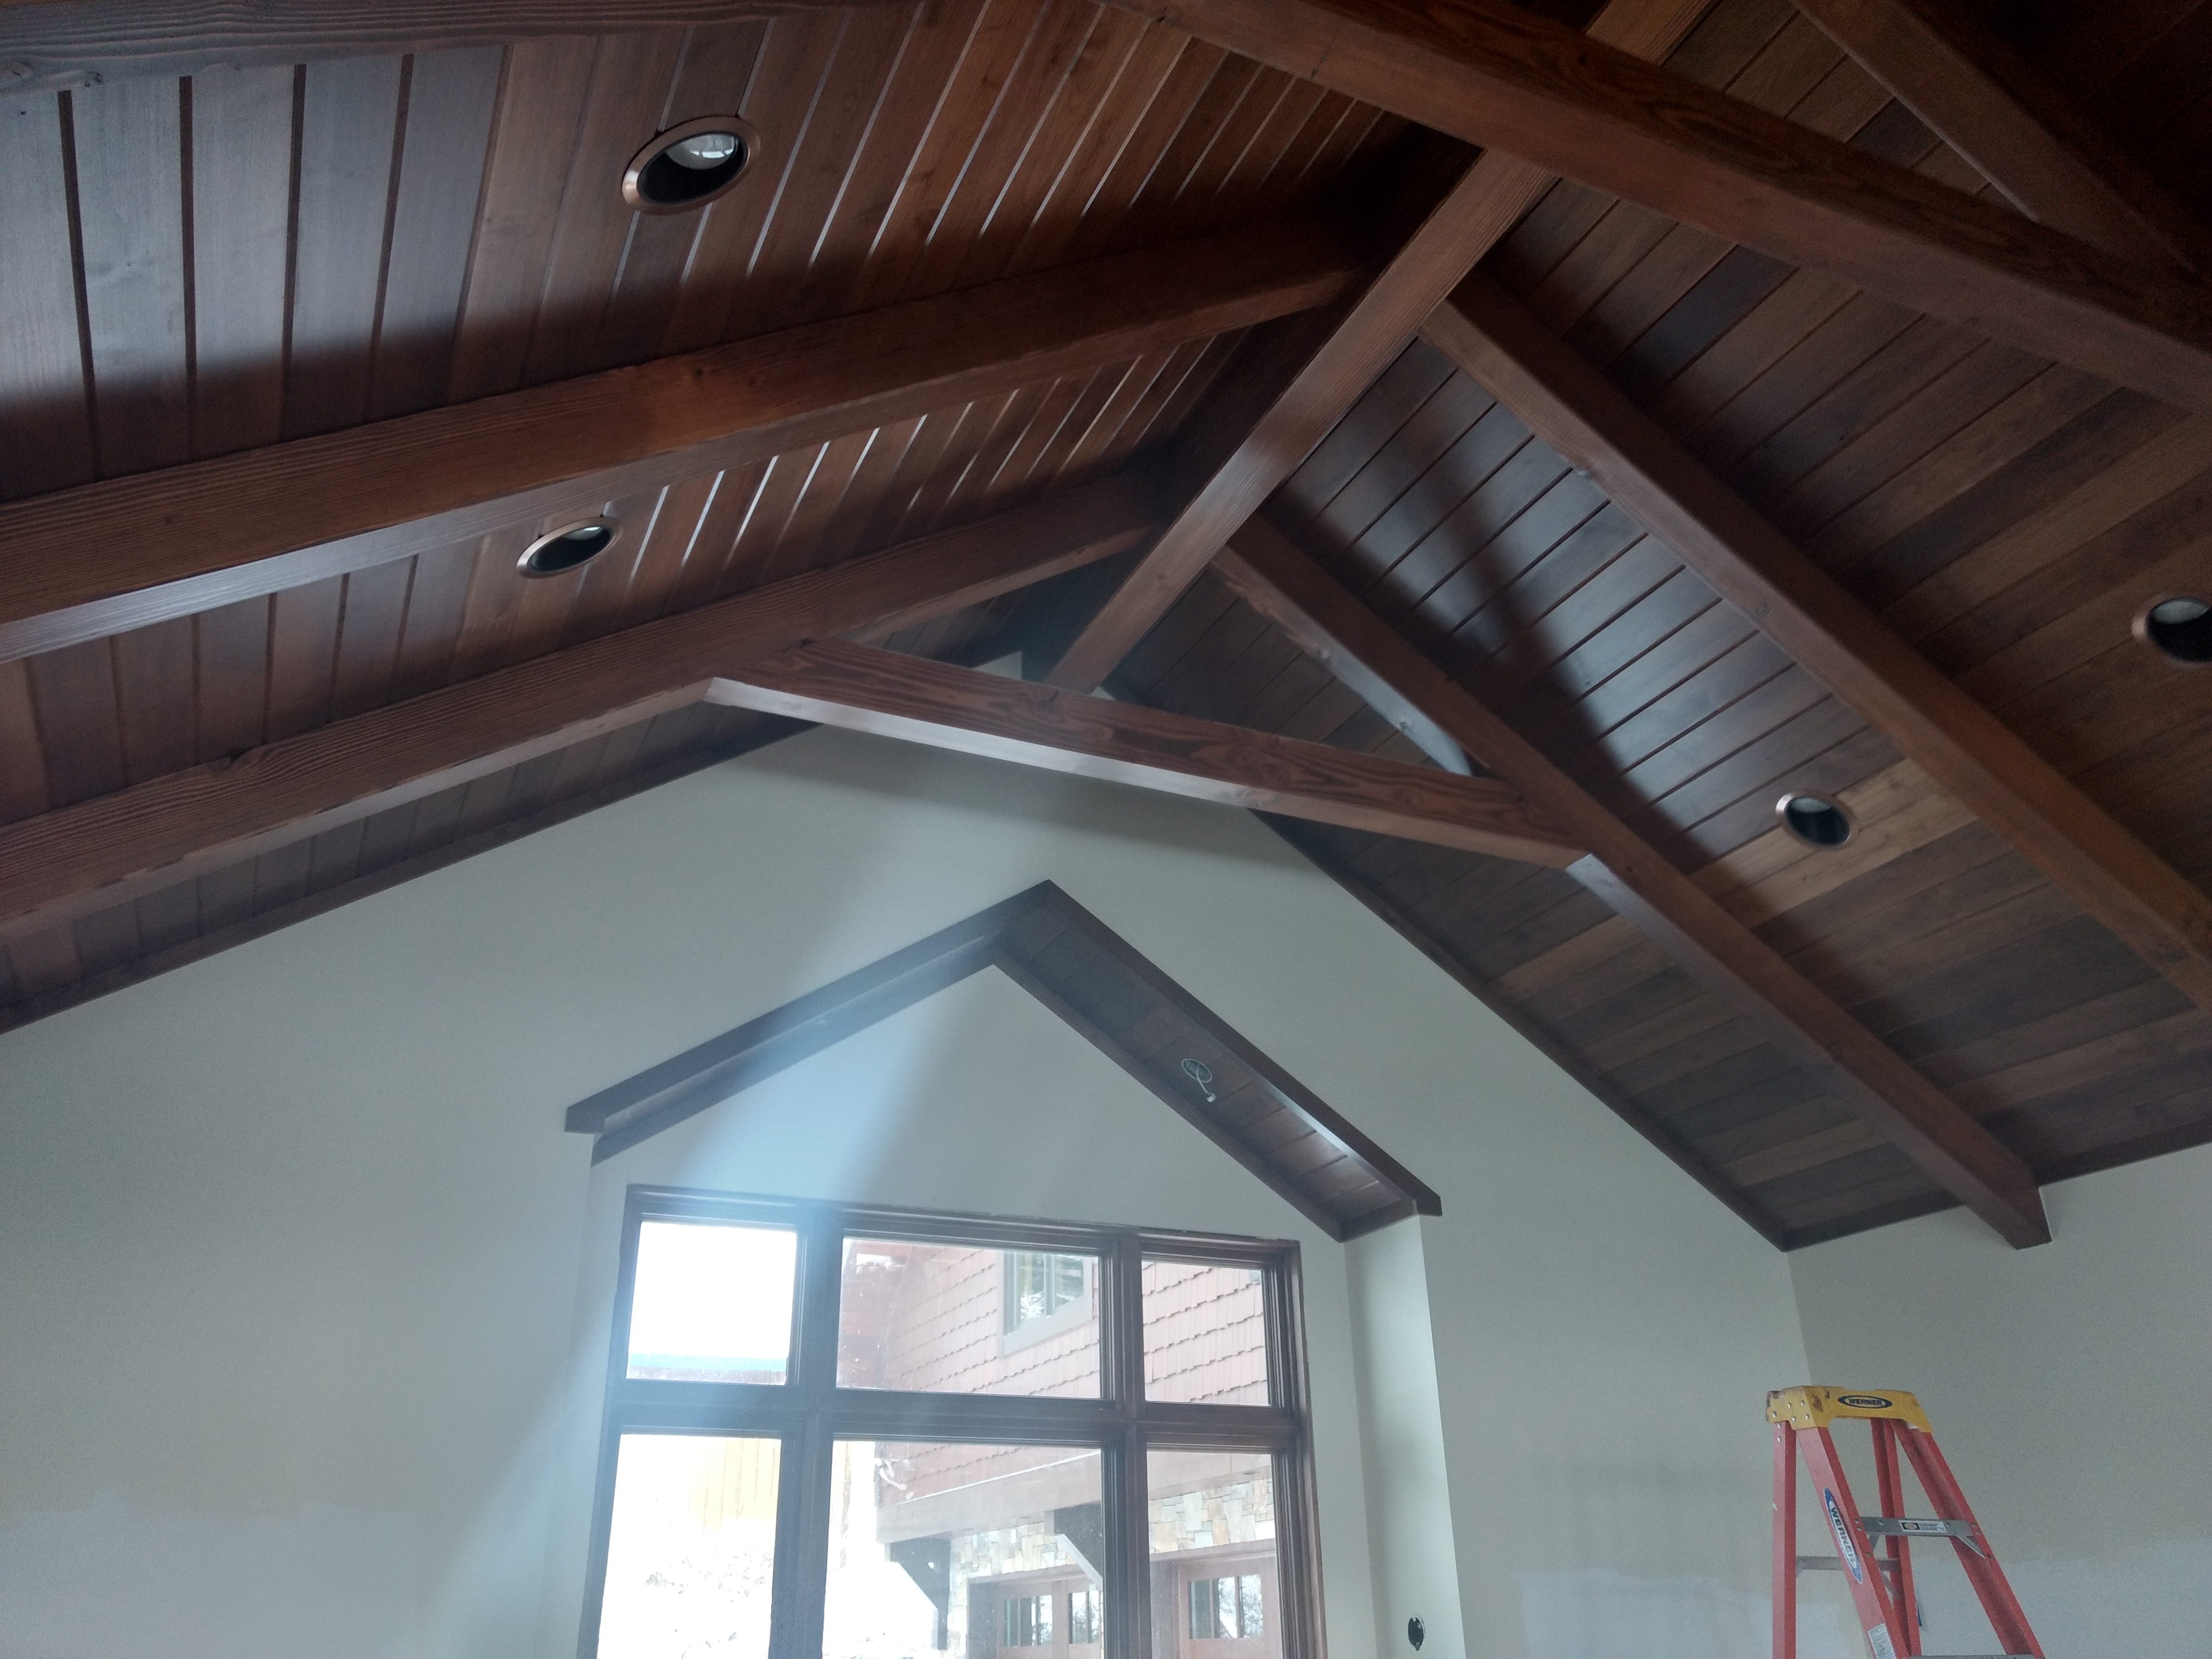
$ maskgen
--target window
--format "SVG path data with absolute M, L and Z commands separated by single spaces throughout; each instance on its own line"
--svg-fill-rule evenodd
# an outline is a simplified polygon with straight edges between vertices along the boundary
M 1004 1604 L 1004 1633 L 1002 1646 L 1052 1646 L 1052 1612 L 1054 1595 L 1046 1595 L 1010 1597 Z
M 1012 1334 L 1023 1326 L 1052 1318 L 1063 1310 L 1081 1304 L 1085 1296 L 1088 1263 L 1085 1256 L 1016 1250 L 1006 1254 L 1005 1331 Z
M 1188 1635 L 1194 1639 L 1256 1638 L 1264 1635 L 1265 1620 L 1261 1576 L 1255 1572 L 1233 1576 L 1188 1581 L 1189 1620 Z
M 626 1216 L 582 1652 L 605 1659 L 1301 1659 L 1316 1650 L 1318 1578 L 1292 1244 L 832 1206 L 635 1188 Z

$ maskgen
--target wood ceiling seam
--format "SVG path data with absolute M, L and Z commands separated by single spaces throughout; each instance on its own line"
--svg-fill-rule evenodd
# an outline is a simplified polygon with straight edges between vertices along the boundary
M 465 430 L 489 440 L 486 421 L 521 419 L 527 424 L 537 418 L 527 412 L 537 410 L 547 421 L 554 418 L 556 403 L 563 428 L 570 433 L 570 441 L 597 447 L 599 455 L 583 457 L 586 465 L 616 458 L 617 470 L 603 476 L 610 484 L 623 476 L 621 467 L 646 471 L 657 480 L 672 468 L 712 460 L 726 465 L 731 442 L 769 447 L 768 431 L 785 432 L 784 427 L 756 427 L 752 437 L 713 440 L 673 428 L 665 422 L 678 417 L 675 406 L 659 392 L 689 380 L 691 360 L 666 360 L 642 369 L 611 371 L 615 378 L 592 377 L 560 387 L 524 392 L 458 410 L 436 410 L 365 428 L 357 433 L 301 441 L 332 467 L 337 467 L 351 483 L 330 477 L 317 486 L 299 471 L 301 460 L 310 451 L 288 445 L 248 455 L 190 464 L 172 472 L 91 487 L 111 511 L 129 514 L 150 489 L 169 504 L 161 510 L 174 515 L 185 496 L 196 494 L 210 527 L 220 519 L 223 528 L 220 551 L 211 541 L 206 556 L 180 552 L 190 535 L 173 517 L 165 541 L 183 557 L 205 563 L 210 556 L 222 565 L 183 579 L 186 586 L 180 590 L 173 580 L 164 588 L 145 588 L 144 548 L 128 538 L 121 545 L 131 548 L 138 568 L 129 574 L 117 568 L 111 578 L 100 575 L 99 564 L 78 557 L 47 562 L 38 574 L 26 573 L 27 579 L 40 583 L 38 598 L 23 592 L 16 606 L 20 624 L 11 636 L 19 650 L 33 638 L 23 633 L 45 606 L 48 615 L 54 602 L 94 606 L 75 627 L 113 627 L 117 605 L 143 615 L 152 605 L 185 603 L 183 593 L 199 592 L 190 584 L 214 580 L 234 582 L 240 578 L 222 575 L 222 569 L 238 570 L 240 560 L 258 552 L 242 544 L 233 489 L 252 491 L 252 479 L 276 466 L 286 469 L 289 489 L 282 498 L 286 524 L 264 526 L 264 540 L 298 542 L 302 534 L 313 541 L 328 530 L 345 528 L 329 518 L 333 503 L 352 497 L 362 509 L 389 524 L 397 511 L 403 518 L 424 507 L 446 515 L 435 522 L 452 525 L 441 536 L 429 520 L 416 520 L 401 532 L 363 531 L 370 538 L 355 556 L 372 562 L 386 556 L 404 556 L 419 550 L 404 538 L 411 537 L 430 546 L 451 537 L 453 528 L 462 528 L 471 514 L 480 516 L 495 510 L 481 506 L 486 489 L 499 490 L 501 483 L 477 476 L 463 489 L 456 468 L 462 463 L 447 441 L 456 431 Z M 1325 232 L 1318 241 L 1309 241 L 1301 251 L 1295 233 L 1288 242 L 1273 238 L 1261 249 L 1249 236 L 1233 239 L 1237 246 L 1225 248 L 1208 240 L 1173 250 L 1137 255 L 1133 265 L 1125 261 L 1093 270 L 1075 270 L 1074 274 L 1054 273 L 1010 291 L 981 290 L 942 301 L 926 301 L 921 313 L 892 313 L 862 320 L 857 326 L 880 333 L 904 317 L 912 330 L 921 330 L 941 304 L 953 307 L 945 319 L 988 305 L 994 313 L 988 345 L 979 337 L 977 343 L 988 356 L 1011 350 L 1023 354 L 1012 364 L 1001 355 L 994 368 L 959 367 L 948 384 L 933 373 L 921 385 L 911 384 L 895 391 L 869 394 L 863 404 L 840 408 L 834 419 L 826 410 L 799 415 L 802 422 L 856 425 L 879 421 L 903 412 L 884 405 L 884 396 L 921 402 L 940 401 L 961 385 L 963 377 L 1049 374 L 1084 356 L 1115 361 L 1132 345 L 1143 344 L 1146 337 L 1163 332 L 1196 335 L 1212 332 L 1256 308 L 1264 313 L 1291 309 L 1324 296 L 1348 276 L 1347 255 L 1335 247 Z M 432 489 L 450 488 L 471 497 L 472 504 L 456 507 L 415 492 L 416 499 L 403 507 L 383 495 L 381 487 L 362 471 L 361 453 L 362 446 L 398 445 L 406 452 L 405 468 L 420 483 L 441 466 L 451 475 L 447 485 L 429 485 Z M 118 556 L 116 543 L 100 539 L 118 525 L 88 511 L 88 503 L 95 498 L 66 491 L 62 495 L 0 508 L 0 518 L 10 521 L 13 532 L 26 533 L 57 514 L 74 526 L 78 541 L 90 547 L 89 537 L 111 549 L 106 561 L 112 568 Z M 520 450 L 501 444 L 511 480 L 523 482 L 525 495 L 510 498 L 513 506 L 495 510 L 503 513 L 516 511 L 532 498 L 531 490 L 574 500 L 586 486 L 582 481 L 539 484 L 526 475 L 540 475 L 566 464 L 534 441 Z M 657 422 L 615 436 L 588 408 L 575 407 L 579 397 L 589 403 L 607 395 L 634 395 L 651 398 Z M 1068 326 L 1066 305 L 1048 301 L 1047 297 L 1073 283 L 1093 294 L 1088 303 L 1095 315 L 1101 303 L 1115 309 L 1113 319 L 1099 315 L 1105 326 L 1085 344 L 1069 345 L 1065 331 Z M 1112 289 L 1092 287 L 1107 281 L 1111 271 L 1125 271 L 1133 277 L 1141 270 L 1154 270 L 1161 278 L 1174 277 L 1179 268 L 1185 271 L 1173 295 L 1156 291 L 1116 295 Z M 678 449 L 696 437 L 707 442 L 715 455 L 673 459 L 639 456 L 635 460 L 609 456 L 606 446 L 617 443 L 629 452 L 675 442 Z M 1006 308 L 1021 293 L 1034 295 L 1040 307 L 1032 319 L 1043 349 L 1032 357 L 1015 314 Z M 1282 259 L 1309 260 L 1312 269 L 1285 282 L 1268 276 L 1254 284 L 1236 268 L 1237 260 L 1249 266 L 1256 256 L 1259 266 L 1279 269 Z M 827 334 L 810 330 L 776 337 L 780 340 L 817 340 L 823 343 L 848 338 L 852 325 L 830 325 Z M 781 354 L 784 346 L 732 348 L 736 357 L 715 356 L 703 361 L 732 365 L 753 362 L 762 350 Z M 938 343 L 940 336 L 910 336 L 903 350 L 939 354 L 949 347 Z M 35 635 L 40 644 L 55 637 L 60 623 L 40 623 Z M 92 598 L 95 588 L 125 583 L 126 589 L 109 597 Z M 872 372 L 895 377 L 901 369 L 879 360 Z M 1080 317 L 1085 300 L 1073 289 L 1066 298 Z M 431 444 L 445 459 L 426 458 L 422 446 Z M 721 416 L 707 415 L 708 426 L 727 423 Z M 168 599 L 131 598 L 132 594 L 168 594 Z M 311 527 L 301 514 L 313 514 L 321 522 Z M 394 465 L 403 463 L 398 449 L 390 455 Z M 542 439 L 544 421 L 532 429 Z M 216 479 L 227 480 L 230 488 L 218 488 Z M 326 549 L 337 544 L 325 540 L 318 544 Z M 355 507 L 338 507 L 339 512 L 355 513 Z M 962 350 L 955 337 L 950 349 Z M 1160 313 L 1157 319 L 1146 318 L 1147 312 Z M 857 349 L 860 342 L 848 339 L 848 345 Z M 277 556 L 298 562 L 293 554 Z M 366 492 L 379 495 L 373 503 Z M 108 619 L 94 624 L 92 617 Z M 71 533 L 56 530 L 44 534 Z M 794 429 L 789 437 L 803 435 Z
M 1881 624 L 1794 547 L 1492 286 L 1472 282 L 1431 332 L 1443 329 L 1466 367 L 1510 385 L 1512 399 L 1595 471 L 1617 500 L 1626 492 L 1639 518 L 1711 574 L 1776 639 L 1915 756 L 1966 805 L 2017 844 L 2081 904 L 2198 1000 L 2212 1005 L 2212 904 L 2168 866 L 2066 784 L 2058 771 Z
M 2125 257 L 2212 269 L 2212 246 L 2188 214 L 1990 32 L 1954 8 L 1930 4 L 1928 0 L 1807 0 L 1807 14 L 1983 170 L 2022 211 Z
M 1771 830 L 1773 807 L 1790 787 L 1814 793 L 1851 787 L 1894 760 L 1895 750 L 1839 700 L 1828 694 L 1722 764 L 1653 801 L 1644 810 L 1659 828 L 1659 844 L 1684 867 L 1694 868 L 1731 852 Z
M 2013 341 L 2194 407 L 2211 407 L 2212 300 L 2185 283 L 2146 273 L 2087 245 L 1810 133 L 1507 6 L 1468 0 L 1447 20 L 1385 0 L 1303 0 L 1287 6 L 1252 0 L 1183 0 L 1174 14 L 1183 27 L 1479 143 L 1487 143 L 1798 264 L 1822 264 L 1921 309 L 1966 316 Z
M 501 769 L 485 747 L 517 759 L 696 700 L 707 678 L 744 649 L 781 649 L 816 629 L 833 633 L 959 605 L 1103 555 L 1136 535 L 1155 510 L 1142 485 L 1126 479 L 790 582 L 714 609 L 691 612 L 348 721 L 252 754 L 229 768 L 195 769 L 76 809 L 60 827 L 54 813 L 0 830 L 12 848 L 0 865 L 0 884 L 11 888 L 0 933 L 19 932 L 47 915 L 84 913 L 99 896 L 116 901 L 165 884 L 156 872 L 207 867 L 223 847 L 277 845 L 325 823 L 362 816 L 378 799 L 425 795 L 441 780 Z M 68 653 L 34 659 L 33 673 Z
M 1923 386 L 1879 420 L 1858 430 L 1817 465 L 1767 499 L 1777 525 L 1802 539 L 1810 551 L 1820 532 L 1856 509 L 1899 487 L 1900 477 L 1914 469 L 1942 465 L 1945 448 L 2007 405 L 2052 368 L 2047 361 L 1993 342 L 1979 344 L 1950 368 Z M 2109 385 L 2075 370 L 2075 384 Z
M 1346 315 L 1343 325 L 1320 347 L 1191 504 L 1088 623 L 1046 678 L 1057 685 L 1087 690 L 1099 684 L 1168 609 L 1234 528 L 1279 488 L 1404 344 L 1403 321 L 1429 308 L 1453 272 L 1468 269 L 1506 233 L 1547 182 L 1539 170 L 1485 155 L 1477 159 Z M 1702 5 L 1661 3 L 1639 11 L 1632 0 L 1618 0 L 1591 26 L 1600 40 L 1618 33 L 1650 51 L 1662 52 L 1690 27 Z
M 1863 564 L 1924 525 L 1966 509 L 1979 494 L 2016 473 L 2029 457 L 2061 453 L 2075 436 L 2130 403 L 2150 403 L 2095 377 L 2052 365 L 1898 471 L 1894 476 L 1814 532 L 1813 550 L 1848 559 L 1853 568 Z
M 1702 1185 L 1742 1220 L 1778 1249 L 1782 1246 L 1782 1230 L 1766 1212 L 1718 1179 L 1711 1170 L 1581 1060 L 1577 1054 L 1529 1020 L 1512 1000 L 1470 969 L 1424 927 L 1417 913 L 1400 905 L 1373 887 L 1339 872 L 1327 859 L 1315 858 L 1322 868 L 1446 974 Z M 1290 827 L 1264 820 L 1303 853 L 1312 844 Z
M 1875 1036 L 1824 997 L 1732 920 L 1689 880 L 1657 861 L 1633 836 L 1370 613 L 1363 611 L 1284 540 L 1256 524 L 1248 526 L 1224 572 L 1253 603 L 1313 615 L 1319 605 L 1334 618 L 1328 629 L 1308 623 L 1316 635 L 1334 635 L 1346 654 L 1391 663 L 1390 676 L 1419 687 L 1433 714 L 1462 727 L 1462 742 L 1496 770 L 1502 757 L 1510 757 L 1509 772 L 1599 851 L 1573 873 L 1660 940 L 1679 961 L 1686 954 L 1712 976 L 1715 988 L 1774 1018 L 1771 995 L 1791 998 L 1793 1010 L 1778 1028 L 1796 1042 L 1819 1029 L 1823 1036 L 1807 1044 L 1810 1052 L 1847 1068 L 1838 1074 L 1866 1091 L 1858 1103 L 1889 1133 L 1913 1146 L 1914 1155 L 2015 1243 L 2048 1236 L 2024 1167 Z M 1726 950 L 1739 963 L 1759 960 L 1758 994 L 1702 952 Z M 1656 910 L 1646 891 L 1663 895 L 1669 911 Z M 1963 1161 L 1972 1159 L 1986 1175 L 1965 1176 Z M 1946 1137 L 1941 1154 L 1920 1135 Z

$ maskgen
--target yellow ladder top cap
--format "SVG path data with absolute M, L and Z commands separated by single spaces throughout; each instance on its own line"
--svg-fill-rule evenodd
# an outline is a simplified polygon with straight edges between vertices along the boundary
M 1769 1392 L 1767 1398 L 1767 1420 L 1797 1429 L 1825 1428 L 1838 1419 L 1886 1419 L 1901 1421 L 1919 1431 L 1932 1432 L 1932 1427 L 1912 1393 L 1892 1389 L 1850 1389 L 1803 1385 Z

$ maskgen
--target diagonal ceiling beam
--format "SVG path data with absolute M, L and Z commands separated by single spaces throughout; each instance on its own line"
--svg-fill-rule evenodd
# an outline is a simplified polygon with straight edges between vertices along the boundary
M 250 750 L 229 761 L 190 769 L 0 829 L 0 941 L 37 931 L 702 699 L 714 677 L 811 640 L 860 629 L 898 627 L 952 611 L 1127 548 L 1160 520 L 1148 478 L 1121 477 L 964 527 L 787 580 L 741 596 L 606 636 Z
M 1879 82 L 2031 217 L 2124 258 L 2212 271 L 2212 239 L 2195 218 L 2001 40 L 1942 0 L 1797 0 L 1798 7 Z
M 1409 342 L 1425 318 L 1555 181 L 1554 174 L 1509 155 L 1487 152 L 1480 156 L 1363 294 L 1341 323 L 1223 464 L 1217 469 L 1045 677 L 1049 684 L 1085 692 L 1097 686 L 1167 611 L 1237 528 L 1285 481 Z M 1642 57 L 1662 58 L 1693 27 L 1709 0 L 1612 0 L 1589 27 L 1589 37 Z M 1402 729 L 1441 763 L 1464 770 L 1465 761 L 1414 721 Z
M 1586 185 L 1803 268 L 1822 270 L 1917 310 L 1933 313 L 2199 411 L 2212 411 L 2212 289 L 2175 273 L 2136 264 L 1610 48 L 1504 0 L 1115 0 L 1223 46 L 1470 142 L 1522 157 Z
M 1872 1127 L 2017 1247 L 2047 1242 L 2050 1233 L 2033 1175 L 2016 1155 L 1656 852 L 1612 812 L 1261 520 L 1242 529 L 1216 568 L 1250 604 L 1301 638 L 1327 637 L 1339 656 L 1359 659 L 1415 700 L 1490 770 L 1522 790 L 1532 805 L 1592 850 L 1568 872 L 1645 933 L 1698 981 L 1757 1018 L 1792 1052 L 1833 1070 L 1851 1104 Z
M 1424 334 L 1570 461 L 1589 472 L 1607 494 L 1813 674 L 2151 964 L 2200 1004 L 2212 1010 L 2212 902 L 2094 803 L 2002 723 L 1930 664 L 1493 282 L 1478 274 L 1431 319 Z
M 555 36 L 727 24 L 887 0 L 472 0 L 465 5 L 450 0 L 280 0 L 279 3 L 240 5 L 234 0 L 58 0 L 27 5 L 0 0 L 0 94 L 74 87 L 131 75 L 190 75 L 205 67 L 422 51 Z
M 1364 263 L 1331 223 L 1304 218 L 1097 259 L 708 349 L 0 506 L 0 544 L 17 551 L 0 566 L 0 661 L 424 551 L 561 513 L 582 517 L 616 495 L 1146 355 L 1327 303 L 1354 283 Z
M 825 641 L 753 664 L 718 679 L 708 695 L 718 702 L 1176 794 L 1560 868 L 1574 863 L 1585 849 L 1532 810 L 1518 789 L 1494 779 L 1469 777 L 1133 704 L 1090 696 L 860 645 Z

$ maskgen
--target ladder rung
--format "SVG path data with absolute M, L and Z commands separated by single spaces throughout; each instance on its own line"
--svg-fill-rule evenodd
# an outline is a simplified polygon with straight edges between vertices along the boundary
M 1979 1554 L 1985 1554 L 1978 1528 L 1972 1522 L 1954 1519 L 1877 1516 L 1860 1516 L 1862 1528 L 1872 1537 L 1892 1536 L 1910 1540 L 1917 1537 L 1950 1538 Z
M 1838 1556 L 1800 1556 L 1796 1558 L 1797 1571 L 1842 1571 L 1844 1564 Z M 1893 1572 L 1897 1570 L 1899 1564 L 1888 1557 L 1874 1556 L 1868 1559 L 1873 1559 L 1877 1566 Z

